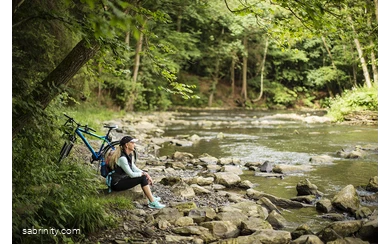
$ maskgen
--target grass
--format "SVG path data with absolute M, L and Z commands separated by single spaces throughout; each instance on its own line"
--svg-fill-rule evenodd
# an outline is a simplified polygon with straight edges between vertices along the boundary
M 98 134 L 106 134 L 106 129 L 103 128 L 102 123 L 103 121 L 107 121 L 113 118 L 117 118 L 121 117 L 125 115 L 125 111 L 122 110 L 118 112 L 102 106 L 83 105 L 76 108 L 72 107 L 67 108 L 64 113 L 72 117 L 81 124 L 86 125 L 96 130 Z M 65 122 L 65 116 L 64 119 Z

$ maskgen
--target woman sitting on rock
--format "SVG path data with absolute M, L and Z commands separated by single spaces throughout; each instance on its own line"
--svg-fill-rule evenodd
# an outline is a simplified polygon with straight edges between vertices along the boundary
M 116 170 L 112 175 L 111 184 L 111 189 L 115 191 L 120 191 L 129 189 L 134 187 L 139 184 L 140 184 L 144 193 L 148 199 L 148 207 L 153 208 L 160 209 L 166 206 L 159 202 L 161 199 L 152 195 L 151 191 L 150 186 L 153 185 L 153 181 L 149 174 L 141 170 L 136 166 L 137 154 L 135 148 L 135 142 L 139 140 L 128 136 L 124 136 L 120 141 L 120 150 L 115 150 L 114 154 L 110 158 L 108 164 L 111 170 Z

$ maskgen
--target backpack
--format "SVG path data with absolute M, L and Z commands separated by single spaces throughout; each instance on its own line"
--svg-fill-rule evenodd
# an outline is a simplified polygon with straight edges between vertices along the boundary
M 105 177 L 106 179 L 106 185 L 108 186 L 108 190 L 109 194 L 111 192 L 111 188 L 112 174 L 116 173 L 115 172 L 115 170 L 111 170 L 106 161 L 102 160 L 101 164 L 100 165 L 100 172 L 101 176 Z
M 111 193 L 111 189 L 112 175 L 113 174 L 115 173 L 115 170 L 113 170 L 109 172 L 106 177 L 106 184 L 108 187 L 108 193 Z
M 107 175 L 111 172 L 110 166 L 109 168 L 108 162 L 109 162 L 112 155 L 112 152 L 109 152 L 107 156 L 107 157 L 102 159 L 100 165 L 100 172 L 101 176 L 105 177 L 106 179 Z
M 111 171 L 110 168 L 104 159 L 101 162 L 100 167 L 100 171 L 101 177 L 102 175 L 105 179 Z
M 112 155 L 112 152 L 110 152 L 107 156 L 105 160 L 104 157 L 101 161 L 100 166 L 100 172 L 101 176 L 105 177 L 106 179 L 106 185 L 108 186 L 108 190 L 109 194 L 111 192 L 111 188 L 112 174 L 115 173 L 115 170 L 113 170 L 109 167 L 108 163 Z

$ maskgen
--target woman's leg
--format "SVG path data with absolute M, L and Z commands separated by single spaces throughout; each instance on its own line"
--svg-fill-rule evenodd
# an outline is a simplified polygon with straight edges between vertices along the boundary
M 143 191 L 145 195 L 149 200 L 151 202 L 155 201 L 154 200 L 154 198 L 149 187 L 147 178 L 144 174 L 143 176 L 134 178 L 127 177 L 120 180 L 117 184 L 112 186 L 112 189 L 116 191 L 120 191 L 129 189 L 134 187 L 139 184 L 140 184 Z
M 142 189 L 144 193 L 151 203 L 152 202 L 154 201 L 154 198 L 151 192 L 149 185 L 146 185 L 142 187 Z

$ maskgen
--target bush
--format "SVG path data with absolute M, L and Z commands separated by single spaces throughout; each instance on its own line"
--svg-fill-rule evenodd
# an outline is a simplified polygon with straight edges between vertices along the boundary
M 371 88 L 363 87 L 359 87 L 349 90 L 345 91 L 342 96 L 337 96 L 333 99 L 329 100 L 328 116 L 330 116 L 333 121 L 344 121 L 344 118 L 346 115 L 356 111 L 378 111 L 378 88 L 376 84 Z

